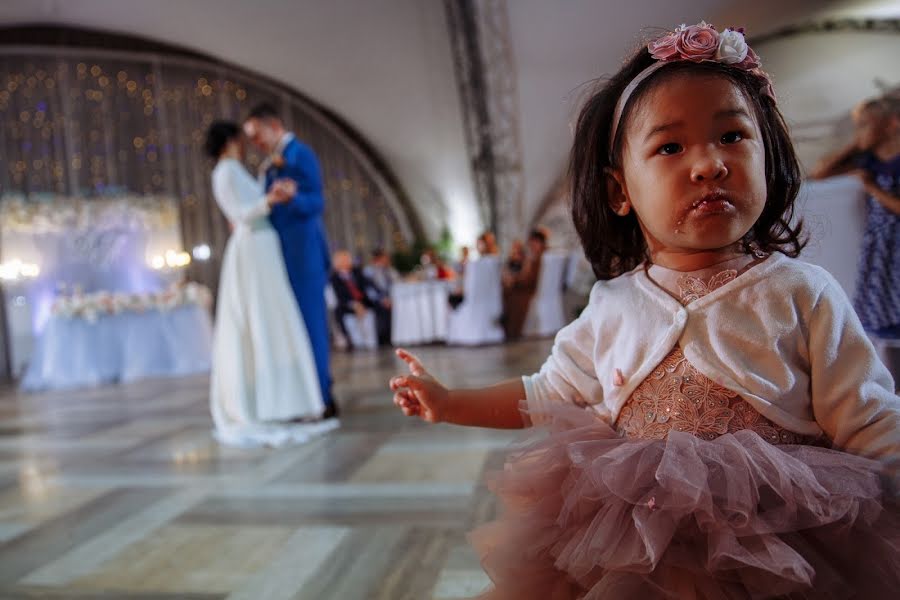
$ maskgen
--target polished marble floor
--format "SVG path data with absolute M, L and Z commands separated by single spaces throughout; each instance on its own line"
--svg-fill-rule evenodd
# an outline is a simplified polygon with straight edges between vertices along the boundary
M 206 378 L 162 380 L 73 392 L 25 395 L 8 388 L 0 394 L 0 600 L 49 599 L 311 599 L 447 600 L 477 594 L 487 581 L 464 537 L 473 526 L 490 518 L 497 507 L 484 485 L 484 472 L 501 467 L 505 448 L 523 434 L 427 424 L 406 418 L 394 408 L 385 382 L 400 366 L 389 350 L 336 355 L 333 366 L 337 395 L 344 411 L 341 428 L 303 446 L 277 450 L 221 448 L 211 437 Z M 430 347 L 418 350 L 424 361 L 449 385 L 478 385 L 536 370 L 550 349 L 551 341 L 536 341 L 472 349 Z

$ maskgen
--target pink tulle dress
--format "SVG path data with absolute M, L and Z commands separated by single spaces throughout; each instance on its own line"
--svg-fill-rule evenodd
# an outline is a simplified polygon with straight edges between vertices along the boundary
M 503 506 L 501 518 L 476 529 L 470 537 L 494 586 L 480 597 L 485 600 L 653 599 L 836 598 L 882 599 L 900 594 L 900 519 L 895 501 L 884 497 L 879 463 L 830 448 L 829 440 L 792 433 L 764 417 L 742 398 L 699 373 L 678 347 L 635 389 L 613 426 L 574 404 L 555 407 L 549 416 L 549 431 L 512 453 L 504 469 L 490 481 Z M 733 279 L 753 263 L 748 256 L 689 275 L 651 265 L 648 275 L 685 305 Z

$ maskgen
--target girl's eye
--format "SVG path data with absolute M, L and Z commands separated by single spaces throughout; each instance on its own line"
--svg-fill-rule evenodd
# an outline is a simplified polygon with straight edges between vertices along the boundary
M 676 143 L 668 143 L 661 146 L 657 151 L 658 154 L 666 155 L 677 154 L 681 149 L 681 145 Z
M 737 131 L 733 131 L 727 133 L 722 136 L 721 141 L 724 144 L 732 144 L 740 141 L 743 139 L 743 135 Z

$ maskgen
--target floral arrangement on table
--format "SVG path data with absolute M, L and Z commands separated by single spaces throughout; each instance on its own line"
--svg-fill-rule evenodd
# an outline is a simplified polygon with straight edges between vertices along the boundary
M 101 291 L 86 294 L 78 293 L 58 297 L 54 300 L 51 310 L 53 316 L 73 319 L 80 318 L 95 323 L 101 316 L 119 314 L 125 312 L 142 312 L 150 310 L 169 310 L 188 305 L 197 305 L 209 310 L 212 304 L 212 295 L 208 287 L 192 282 L 184 284 L 177 284 L 163 291 L 140 294 L 116 293 Z
M 19 194 L 5 194 L 0 199 L 0 221 L 4 230 L 34 234 L 67 232 L 96 228 L 100 224 L 132 230 L 157 230 L 177 227 L 179 218 L 178 206 L 174 198 L 125 194 L 112 197 L 80 198 L 50 194 L 26 196 Z

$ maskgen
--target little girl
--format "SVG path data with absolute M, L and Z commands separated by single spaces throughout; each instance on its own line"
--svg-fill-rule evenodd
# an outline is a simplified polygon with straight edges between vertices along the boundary
M 546 424 L 550 431 L 514 453 L 493 486 L 506 507 L 502 517 L 471 535 L 494 586 L 484 598 L 556 600 L 574 598 L 882 598 L 900 589 L 900 519 L 887 489 L 900 464 L 900 399 L 843 292 L 825 270 L 794 260 L 802 245 L 799 228 L 790 225 L 801 173 L 769 80 L 740 30 L 718 31 L 703 22 L 668 33 L 642 49 L 586 103 L 578 120 L 571 162 L 574 223 L 598 278 L 582 316 L 558 333 L 551 355 L 538 374 L 480 389 L 446 389 L 409 352 L 398 351 L 411 373 L 391 379 L 395 402 L 408 415 L 462 425 L 507 428 Z

